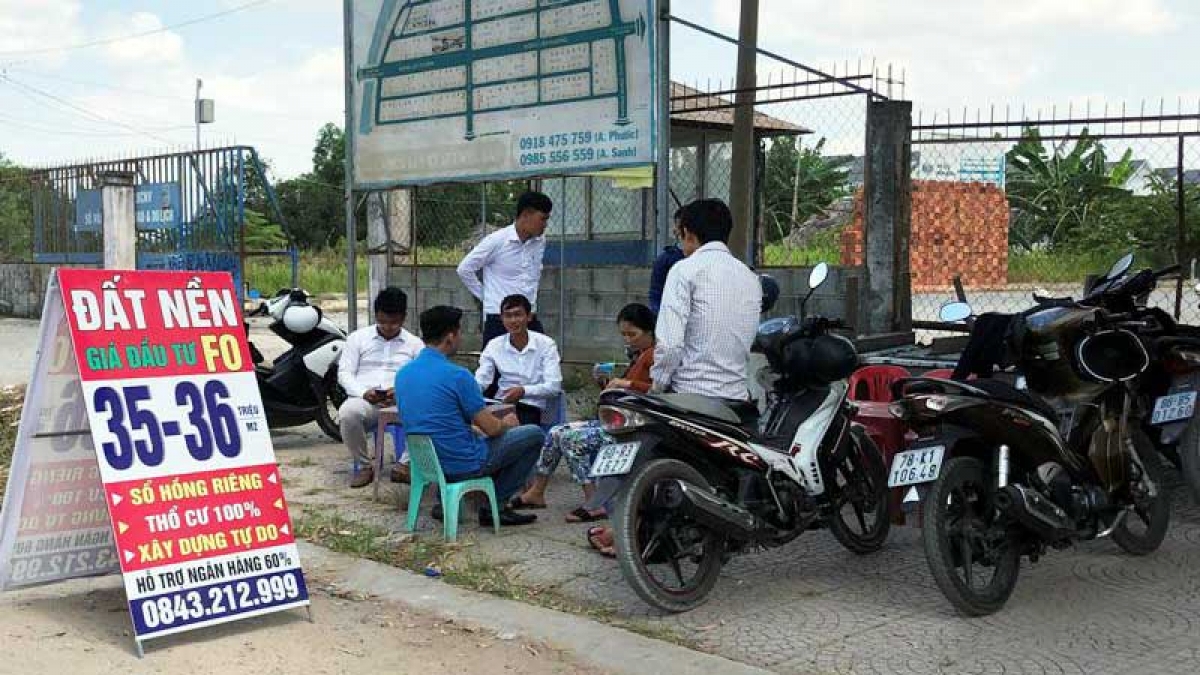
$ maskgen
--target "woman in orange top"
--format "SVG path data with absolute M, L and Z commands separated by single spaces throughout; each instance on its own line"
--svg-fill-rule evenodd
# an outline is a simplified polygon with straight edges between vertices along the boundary
M 574 481 L 582 487 L 586 503 L 594 495 L 595 487 L 589 474 L 592 461 L 600 448 L 615 441 L 604 431 L 597 419 L 555 426 L 548 434 L 537 465 L 535 478 L 525 491 L 512 500 L 511 506 L 515 509 L 545 509 L 545 491 L 550 477 L 557 467 L 560 459 L 566 459 Z M 617 316 L 618 326 L 627 348 L 634 354 L 633 361 L 622 377 L 607 381 L 604 385 L 607 389 L 627 389 L 644 393 L 651 390 L 650 370 L 653 364 L 655 315 L 647 306 L 635 303 L 625 306 Z M 603 509 L 590 510 L 582 506 L 567 515 L 567 522 L 588 522 L 605 519 L 607 515 Z

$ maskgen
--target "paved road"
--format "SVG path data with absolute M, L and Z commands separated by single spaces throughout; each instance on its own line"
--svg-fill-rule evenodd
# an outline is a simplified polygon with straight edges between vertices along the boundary
M 592 553 L 585 543 L 584 526 L 563 523 L 564 513 L 578 505 L 579 491 L 561 470 L 551 483 L 551 506 L 533 527 L 504 530 L 499 537 L 477 529 L 473 517 L 465 520 L 467 553 L 504 567 L 523 584 L 612 610 L 619 617 L 643 621 L 689 639 L 704 650 L 781 673 L 976 673 L 1094 675 L 1142 673 L 1193 675 L 1200 650 L 1200 512 L 1179 492 L 1169 538 L 1158 552 L 1146 558 L 1128 557 L 1107 541 L 1089 543 L 1024 566 L 1016 592 L 1004 611 L 984 619 L 964 619 L 955 614 L 931 581 L 917 531 L 910 527 L 895 528 L 883 552 L 861 558 L 843 550 L 827 532 L 813 532 L 786 547 L 736 558 L 727 566 L 709 603 L 687 615 L 661 616 L 642 604 L 625 583 L 616 564 Z M 388 488 L 382 502 L 371 502 L 369 492 L 348 490 L 344 450 L 336 446 L 306 444 L 298 438 L 279 449 L 290 502 L 383 527 L 401 529 L 408 487 Z M 418 528 L 425 536 L 438 537 L 436 524 L 426 518 L 427 503 Z

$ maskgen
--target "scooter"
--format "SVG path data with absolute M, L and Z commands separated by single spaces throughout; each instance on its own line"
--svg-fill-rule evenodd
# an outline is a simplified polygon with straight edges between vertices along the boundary
M 266 359 L 251 341 L 250 348 L 269 427 L 273 429 L 300 426 L 315 421 L 324 433 L 337 442 L 342 441 L 338 420 L 338 410 L 347 397 L 338 380 L 338 364 L 347 336 L 346 332 L 324 316 L 320 309 L 308 303 L 310 296 L 302 289 L 282 289 L 250 315 L 268 315 L 274 320 L 268 328 L 289 344 L 290 348 L 272 362 L 270 366 L 263 365 Z M 246 331 L 249 336 L 249 322 L 245 323 Z
M 764 419 L 753 402 L 734 402 L 682 394 L 645 395 L 619 390 L 602 393 L 598 417 L 615 442 L 600 449 L 592 468 L 601 495 L 614 494 L 612 520 L 618 560 L 624 578 L 645 602 L 665 612 L 685 612 L 703 603 L 717 582 L 723 564 L 730 556 L 758 548 L 783 546 L 809 530 L 827 527 L 845 548 L 860 554 L 879 550 L 888 535 L 886 468 L 882 456 L 860 427 L 852 424 L 853 408 L 847 397 L 847 379 L 859 363 L 853 343 L 831 332 L 841 323 L 820 317 L 769 319 L 759 327 L 753 350 L 764 355 L 773 373 Z M 828 267 L 819 264 L 809 280 L 813 290 L 824 280 Z

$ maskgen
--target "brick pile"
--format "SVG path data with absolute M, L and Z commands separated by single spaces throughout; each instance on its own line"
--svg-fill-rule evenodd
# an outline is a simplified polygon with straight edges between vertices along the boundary
M 912 235 L 910 261 L 913 291 L 943 291 L 951 287 L 953 276 L 960 275 L 965 286 L 977 288 L 1003 288 L 1007 284 L 1009 209 L 1003 189 L 989 184 L 970 182 L 918 181 L 913 181 L 912 208 Z M 841 237 L 841 264 L 856 266 L 863 264 L 863 233 L 862 194 L 856 195 L 853 219 Z

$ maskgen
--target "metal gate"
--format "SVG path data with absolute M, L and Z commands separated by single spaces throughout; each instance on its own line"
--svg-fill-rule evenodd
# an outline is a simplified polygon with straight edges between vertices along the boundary
M 101 265 L 103 248 L 99 184 L 99 176 L 112 170 L 135 174 L 135 215 L 137 231 L 137 268 L 142 269 L 229 271 L 242 289 L 244 260 L 249 256 L 286 256 L 291 258 L 293 285 L 297 276 L 298 254 L 256 150 L 246 145 L 197 151 L 85 163 L 37 170 L 31 174 L 34 234 L 34 261 L 40 263 L 70 265 Z M 284 250 L 246 250 L 247 200 L 262 201 L 268 216 L 280 224 L 290 245 Z

